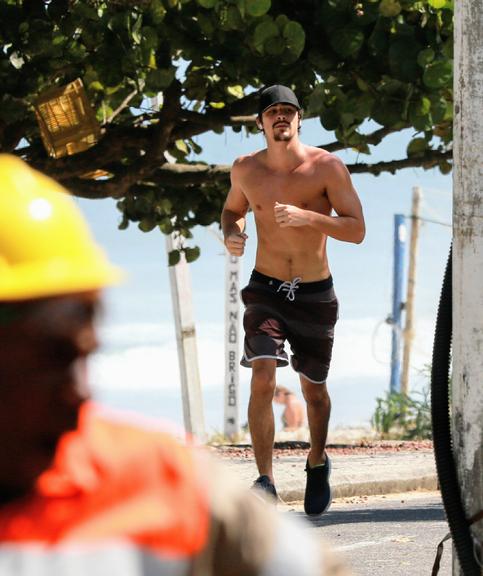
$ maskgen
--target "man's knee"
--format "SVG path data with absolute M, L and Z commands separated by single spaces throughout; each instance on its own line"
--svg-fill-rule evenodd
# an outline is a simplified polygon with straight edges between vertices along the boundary
M 327 390 L 326 384 L 315 384 L 311 382 L 307 381 L 302 381 L 302 390 L 305 401 L 309 404 L 324 405 L 331 401 Z
M 273 397 L 275 389 L 275 377 L 276 365 L 275 361 L 269 360 L 259 360 L 253 362 L 252 369 L 252 376 L 251 387 L 252 393 L 264 395 L 269 395 Z

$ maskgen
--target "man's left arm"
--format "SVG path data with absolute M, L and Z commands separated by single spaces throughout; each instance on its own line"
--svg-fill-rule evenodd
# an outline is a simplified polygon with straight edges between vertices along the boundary
M 344 164 L 337 158 L 333 156 L 325 165 L 324 170 L 327 181 L 326 191 L 329 202 L 337 215 L 331 216 L 285 204 L 275 204 L 275 218 L 280 227 L 290 227 L 309 226 L 317 228 L 323 233 L 338 240 L 357 243 L 361 243 L 365 235 L 365 226 L 361 203 L 351 181 L 350 175 Z

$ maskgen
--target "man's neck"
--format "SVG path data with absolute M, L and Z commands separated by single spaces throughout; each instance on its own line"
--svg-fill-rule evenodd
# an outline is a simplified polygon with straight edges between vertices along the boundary
M 294 138 L 288 141 L 272 141 L 267 143 L 267 150 L 266 161 L 268 166 L 273 169 L 279 171 L 292 171 L 303 162 L 306 157 L 306 147 L 298 138 Z

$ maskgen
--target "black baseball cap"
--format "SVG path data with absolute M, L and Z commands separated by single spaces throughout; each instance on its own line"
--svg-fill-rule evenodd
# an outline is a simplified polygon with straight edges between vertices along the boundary
M 258 113 L 260 115 L 268 108 L 273 105 L 281 103 L 293 105 L 299 110 L 302 109 L 294 92 L 289 88 L 283 85 L 274 85 L 264 89 L 260 95 Z

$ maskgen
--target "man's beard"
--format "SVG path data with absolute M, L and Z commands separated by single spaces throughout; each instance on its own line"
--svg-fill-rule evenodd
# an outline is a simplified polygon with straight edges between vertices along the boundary
M 274 136 L 274 140 L 282 142 L 283 141 L 288 141 L 292 139 L 293 138 L 293 134 L 289 131 L 275 131 Z

